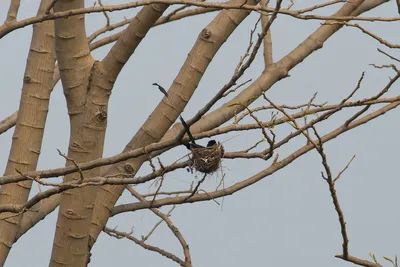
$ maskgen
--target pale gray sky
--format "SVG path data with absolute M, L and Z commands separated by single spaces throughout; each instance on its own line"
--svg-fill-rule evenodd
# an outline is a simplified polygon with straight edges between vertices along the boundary
M 333 257 L 341 251 L 342 240 L 338 221 L 326 182 L 319 176 L 322 169 L 320 156 L 314 150 L 272 176 L 242 191 L 224 199 L 222 208 L 213 202 L 197 203 L 178 207 L 171 217 L 175 225 L 180 229 L 190 246 L 194 266 L 290 266 L 297 265 L 338 267 L 351 265 Z M 398 189 L 400 185 L 397 172 L 399 139 L 398 140 L 400 110 L 395 110 L 368 124 L 339 137 L 325 146 L 328 159 L 334 173 L 340 171 L 355 153 L 356 159 L 337 185 L 338 196 L 347 222 L 351 254 L 367 260 L 370 251 L 379 257 L 399 255 L 400 213 L 397 207 L 400 200 Z M 104 156 L 110 156 L 119 153 L 163 96 L 150 84 L 157 82 L 168 88 L 175 77 L 202 28 L 213 19 L 215 12 L 153 28 L 123 70 L 115 86 L 110 103 L 109 118 Z M 325 43 L 324 48 L 314 53 L 291 72 L 290 77 L 276 84 L 269 92 L 270 99 L 280 104 L 303 104 L 317 91 L 317 101 L 335 103 L 348 94 L 355 86 L 362 71 L 366 71 L 366 77 L 361 90 L 355 95 L 358 100 L 382 90 L 392 72 L 373 69 L 369 64 L 384 64 L 393 63 L 375 50 L 384 47 L 355 29 L 343 29 Z M 212 62 L 184 114 L 189 119 L 231 76 L 240 56 L 247 48 L 249 32 L 258 17 L 254 13 L 245 20 L 226 43 Z M 1 77 L 0 120 L 14 112 L 18 107 L 23 75 L 31 36 L 31 26 L 9 34 L 0 40 L 1 59 L 0 63 Z M 91 266 L 177 266 L 177 264 L 155 253 L 146 251 L 128 240 L 117 240 L 103 233 L 94 247 Z M 69 129 L 64 97 L 59 83 L 53 92 L 41 157 L 38 168 L 43 169 L 64 166 L 64 160 L 58 156 L 56 149 L 67 152 Z M 12 250 L 6 266 L 47 266 L 50 257 L 57 212 L 53 212 L 20 240 Z M 280 15 L 272 28 L 274 60 L 278 60 L 294 48 L 321 24 L 317 21 L 300 21 Z M 141 211 L 134 214 L 123 214 L 111 219 L 107 225 L 129 232 L 133 224 L 135 236 L 145 235 L 157 220 L 150 211 Z M 223 165 L 227 185 L 244 179 L 260 171 L 269 164 L 259 160 L 224 160 Z M 220 137 L 227 151 L 242 149 L 262 137 L 259 132 L 241 133 Z M 182 255 L 178 242 L 163 224 L 148 241 L 169 251 Z M 370 30 L 393 43 L 400 43 L 399 23 L 365 23 Z M 195 177 L 184 170 L 167 176 L 165 188 L 187 188 Z M 12 130 L 0 136 L 0 172 L 4 172 L 12 135 Z M 19 19 L 35 15 L 38 1 L 21 0 Z M 392 1 L 367 14 L 373 16 L 397 16 L 395 3 Z M 89 34 L 106 23 L 102 14 L 96 14 L 86 17 Z M 242 79 L 257 78 L 263 66 L 261 54 Z M 318 127 L 321 134 L 335 128 L 346 117 L 339 115 Z M 187 152 L 182 148 L 176 148 L 161 159 L 166 163 L 175 161 Z M 138 10 L 111 13 L 112 23 L 133 16 Z M 304 144 L 305 140 L 300 138 L 280 151 L 282 157 Z M 220 172 L 205 181 L 204 188 L 214 189 L 221 177 Z M 321 1 L 297 0 L 294 9 L 313 5 Z M 9 1 L 0 1 L 0 20 L 4 21 Z M 97 59 L 102 59 L 110 45 L 93 53 Z M 136 201 L 125 193 L 118 203 Z M 388 95 L 398 95 L 399 87 L 397 82 Z M 332 7 L 322 14 L 329 14 L 338 7 Z M 141 188 L 145 193 L 150 185 L 142 185 Z M 269 114 L 265 113 L 260 117 L 267 120 Z M 149 171 L 147 164 L 140 173 Z M 105 5 L 117 2 L 103 0 Z

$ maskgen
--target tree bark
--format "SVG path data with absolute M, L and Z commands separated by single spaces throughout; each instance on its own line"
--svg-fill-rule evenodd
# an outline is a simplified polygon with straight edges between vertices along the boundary
M 249 12 L 241 10 L 224 10 L 206 27 L 202 31 L 187 58 L 179 73 L 168 92 L 169 98 L 164 98 L 126 147 L 123 151 L 127 151 L 159 141 L 181 113 L 190 99 L 208 66 L 217 52 L 225 41 L 241 22 L 248 16 Z M 96 199 L 96 203 L 90 230 L 90 242 L 89 246 L 92 247 L 107 221 L 114 205 L 124 190 L 125 186 L 112 186 L 108 185 L 101 188 Z M 144 156 L 120 163 L 110 167 L 106 174 L 111 175 L 122 173 L 134 174 L 148 157 Z M 257 1 L 249 0 L 248 4 L 255 4 Z M 241 2 L 238 0 L 234 0 L 229 3 L 236 3 Z
M 123 33 L 109 54 L 102 62 L 94 61 L 91 56 L 85 32 L 84 15 L 56 20 L 55 26 L 56 32 L 56 50 L 59 63 L 60 75 L 66 97 L 71 126 L 71 132 L 68 157 L 78 163 L 100 158 L 103 152 L 109 97 L 115 81 L 123 66 L 137 47 L 144 36 L 167 7 L 167 5 L 152 5 L 142 9 L 139 14 L 145 15 L 133 21 Z M 96 187 L 86 187 L 78 189 L 70 190 L 61 194 L 60 207 L 50 266 L 85 266 L 89 259 L 88 235 L 92 212 L 97 191 Z M 60 0 L 54 7 L 56 11 L 63 11 L 83 7 L 83 1 L 79 0 L 72 1 Z M 99 169 L 92 170 L 83 172 L 83 179 L 99 175 Z M 82 179 L 79 174 L 70 174 L 63 179 L 67 182 L 76 179 Z M 67 165 L 73 164 L 68 160 Z
M 13 135 L 12 144 L 6 168 L 5 175 L 16 174 L 16 170 L 23 172 L 32 171 L 36 169 L 41 147 L 48 110 L 55 60 L 54 45 L 54 30 L 52 21 L 49 21 L 33 25 L 33 34 L 24 75 L 22 91 L 16 127 Z M 2 213 L 0 216 L 0 266 L 4 266 L 7 257 L 19 229 L 20 216 L 8 213 Z M 0 205 L 7 204 L 22 204 L 28 200 L 30 190 L 32 183 L 31 181 L 24 181 L 13 184 L 8 184 L 1 187 L 0 192 Z M 43 0 L 40 5 L 38 14 L 42 14 L 49 0 Z
M 68 157 L 78 163 L 98 158 L 102 156 L 106 124 L 106 116 L 109 93 L 105 88 L 99 88 L 92 83 L 99 74 L 101 68 L 91 56 L 86 36 L 85 28 L 84 15 L 55 20 L 56 52 L 64 94 L 66 98 L 71 130 L 68 152 Z M 94 198 L 92 187 L 86 187 L 78 190 L 70 190 L 62 194 L 51 259 L 50 266 L 85 266 L 87 258 L 87 229 L 91 216 Z M 54 7 L 54 11 L 64 11 L 84 7 L 84 0 L 59 0 Z M 64 176 L 66 182 L 81 178 L 78 173 Z M 98 169 L 83 172 L 84 177 L 89 177 L 98 174 Z M 65 165 L 73 164 L 70 160 Z

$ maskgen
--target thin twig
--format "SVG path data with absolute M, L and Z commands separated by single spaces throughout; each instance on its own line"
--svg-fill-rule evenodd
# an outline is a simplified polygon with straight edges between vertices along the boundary
M 322 159 L 322 163 L 325 169 L 326 177 L 322 173 L 322 177 L 327 181 L 335 209 L 338 215 L 339 220 L 341 228 L 341 232 L 343 240 L 342 249 L 343 247 L 343 258 L 348 260 L 349 252 L 348 244 L 349 242 L 348 236 L 347 234 L 346 223 L 344 219 L 344 215 L 339 203 L 338 198 L 335 187 L 335 180 L 333 179 L 330 167 L 327 161 L 327 158 L 323 146 L 323 142 L 317 131 L 313 125 L 314 133 L 318 140 L 318 145 L 316 148 L 320 155 Z M 347 166 L 342 172 L 347 169 Z
M 176 262 L 182 266 L 182 267 L 186 267 L 185 262 L 175 255 L 155 246 L 149 245 L 141 241 L 133 236 L 129 233 L 118 231 L 116 229 L 112 229 L 107 227 L 104 227 L 103 231 L 110 236 L 114 237 L 119 239 L 124 238 L 128 239 L 132 241 L 138 245 L 150 251 L 156 252 L 163 256 Z
M 190 195 L 185 198 L 185 202 L 195 195 L 200 186 L 204 181 L 207 175 L 208 174 L 204 174 L 203 178 L 199 181 L 194 189 Z

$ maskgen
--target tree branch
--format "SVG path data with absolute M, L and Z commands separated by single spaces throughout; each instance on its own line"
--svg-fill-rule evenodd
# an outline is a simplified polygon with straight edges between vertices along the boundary
M 63 11 L 46 14 L 39 16 L 26 19 L 20 21 L 12 22 L 0 26 L 0 38 L 13 31 L 20 28 L 37 23 L 49 20 L 54 20 L 60 18 L 65 18 L 78 15 L 103 12 L 108 11 L 116 11 L 128 9 L 151 4 L 167 4 L 172 5 L 177 4 L 194 6 L 217 9 L 231 9 L 272 13 L 273 9 L 260 6 L 255 6 L 247 4 L 214 3 L 186 0 L 145 0 L 143 1 L 138 1 L 125 4 L 105 6 L 86 8 L 78 8 L 67 11 Z M 279 13 L 285 15 L 304 20 L 324 20 L 347 21 L 351 20 L 366 21 L 377 21 L 386 22 L 399 21 L 400 18 L 396 17 L 389 18 L 373 17 L 361 17 L 341 15 L 330 16 L 308 15 L 302 15 L 297 12 L 286 9 L 282 9 Z M 389 0 L 372 0 L 363 6 L 364 12 L 378 5 Z
M 20 5 L 20 0 L 11 0 L 10 2 L 9 9 L 7 15 L 6 22 L 5 20 L 5 25 L 10 24 L 8 23 L 16 21 Z
M 15 126 L 17 120 L 18 114 L 18 112 L 14 112 L 13 114 L 7 117 L 0 122 L 0 134 L 4 133 L 5 132 L 14 126 Z
M 198 38 L 181 69 L 174 81 L 168 92 L 169 97 L 168 100 L 164 99 L 155 109 L 150 116 L 126 147 L 124 151 L 132 150 L 141 146 L 159 141 L 181 113 L 190 99 L 208 66 L 219 49 L 229 36 L 244 19 L 248 16 L 249 12 L 238 10 L 224 10 L 199 34 Z M 94 214 L 93 221 L 91 225 L 91 241 L 90 246 L 92 246 L 109 218 L 110 211 L 125 188 L 122 186 L 106 186 L 98 193 Z M 113 175 L 124 171 L 128 165 L 130 170 L 134 170 L 129 174 L 135 174 L 138 170 L 145 159 L 146 158 L 142 157 L 128 162 L 120 163 L 110 168 L 105 175 Z M 253 0 L 249 0 L 249 3 L 254 4 Z M 236 5 L 237 0 L 231 1 Z
M 119 239 L 124 238 L 126 238 L 132 241 L 138 245 L 150 251 L 156 252 L 163 256 L 176 262 L 182 266 L 182 267 L 186 267 L 185 262 L 173 254 L 166 251 L 160 248 L 150 245 L 147 244 L 132 236 L 131 233 L 127 233 L 119 231 L 106 227 L 105 226 L 103 231 L 109 235 Z
M 127 61 L 150 29 L 168 7 L 166 4 L 152 4 L 154 5 L 149 5 L 142 8 L 129 25 L 122 33 L 119 37 L 117 42 L 115 43 L 102 62 L 107 72 L 107 79 L 114 81 L 116 80 L 118 75 Z
M 244 180 L 222 190 L 201 194 L 197 194 L 190 198 L 186 203 L 191 203 L 210 200 L 234 194 L 234 193 L 247 187 L 263 179 L 263 178 L 271 175 L 277 171 L 285 167 L 301 156 L 314 149 L 314 144 L 310 143 L 297 150 L 287 157 L 280 161 L 277 161 L 266 169 Z M 400 102 L 399 102 L 386 105 L 378 110 L 350 123 L 348 126 L 343 125 L 331 132 L 321 137 L 321 141 L 324 143 L 334 139 L 344 133 L 350 130 L 360 126 L 372 120 L 377 118 L 400 105 Z M 145 202 L 119 205 L 113 208 L 112 216 L 125 212 L 140 210 L 149 208 L 150 200 Z M 176 205 L 185 203 L 186 196 L 180 197 L 170 197 L 156 200 L 152 203 L 152 207 L 157 208 L 167 205 Z
M 5 171 L 5 175 L 17 174 L 16 170 L 20 170 L 24 172 L 33 171 L 36 169 L 40 153 L 49 106 L 49 102 L 51 91 L 51 82 L 53 78 L 53 72 L 55 60 L 54 39 L 54 29 L 53 22 L 49 21 L 41 24 L 34 25 L 32 38 L 29 51 L 24 75 L 19 108 L 19 112 L 6 119 L 6 125 L 10 122 L 13 117 L 17 118 L 16 125 L 13 135 L 11 147 Z M 11 215 L 3 212 L 0 216 L 0 266 L 4 265 L 12 245 L 19 229 L 20 216 L 9 216 Z M 22 181 L 17 183 L 4 185 L 0 187 L 0 206 L 5 205 L 19 205 L 25 203 L 28 199 L 30 191 L 32 185 L 32 181 Z M 42 0 L 39 6 L 38 15 L 42 14 L 49 0 Z M 16 4 L 13 0 L 11 5 Z
M 169 217 L 159 211 L 158 209 L 154 208 L 150 208 L 151 211 L 156 215 L 162 219 L 166 223 L 168 227 L 172 232 L 178 240 L 182 248 L 185 258 L 185 267 L 189 267 L 192 266 L 191 262 L 191 258 L 189 248 L 189 246 L 185 240 L 183 236 L 179 230 L 173 223 L 169 218 Z M 132 187 L 128 187 L 129 192 L 141 202 L 145 202 L 146 200 L 145 198 L 135 191 Z

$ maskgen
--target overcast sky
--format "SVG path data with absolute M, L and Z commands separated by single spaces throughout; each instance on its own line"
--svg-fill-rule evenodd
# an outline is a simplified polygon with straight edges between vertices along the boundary
M 224 205 L 218 205 L 212 201 L 181 206 L 174 210 L 171 218 L 190 244 L 193 266 L 316 266 L 339 267 L 351 265 L 333 257 L 341 251 L 342 242 L 339 224 L 326 183 L 321 177 L 322 166 L 320 156 L 314 150 L 277 173 L 242 191 L 218 201 Z M 325 149 L 334 174 L 338 173 L 355 154 L 356 159 L 337 184 L 337 191 L 347 224 L 350 254 L 368 260 L 370 251 L 379 257 L 399 255 L 400 213 L 398 208 L 400 183 L 398 175 L 399 120 L 400 110 L 395 110 L 328 143 Z M 111 156 L 120 152 L 163 97 L 151 84 L 157 82 L 168 88 L 173 81 L 199 33 L 217 14 L 213 13 L 171 23 L 151 30 L 123 70 L 114 87 L 109 106 L 109 117 L 104 156 Z M 387 49 L 358 30 L 344 28 L 325 43 L 324 48 L 314 53 L 291 72 L 289 77 L 275 85 L 268 93 L 270 98 L 278 104 L 304 104 L 317 91 L 317 102 L 337 103 L 355 87 L 362 71 L 366 71 L 366 78 L 355 98 L 361 99 L 382 90 L 393 72 L 375 69 L 368 64 L 386 64 L 394 63 L 376 51 L 377 47 Z M 239 27 L 222 48 L 208 69 L 188 107 L 183 112 L 184 117 L 189 118 L 229 80 L 240 57 L 247 48 L 249 33 L 258 17 L 253 13 Z M 0 120 L 17 110 L 32 28 L 27 27 L 7 35 L 0 40 L 1 61 Z M 94 247 L 91 266 L 177 266 L 177 264 L 155 253 L 146 251 L 128 240 L 117 240 L 103 233 Z M 58 156 L 56 149 L 67 152 L 69 125 L 62 88 L 58 83 L 51 97 L 51 104 L 38 169 L 46 169 L 64 166 L 64 160 Z M 50 258 L 57 212 L 53 212 L 20 240 L 11 251 L 5 266 L 47 266 Z M 293 49 L 321 24 L 317 21 L 301 21 L 279 15 L 272 28 L 274 60 L 278 60 Z M 119 215 L 109 221 L 107 225 L 128 233 L 133 225 L 136 238 L 146 234 L 158 220 L 150 211 L 141 211 L 134 214 Z M 222 171 L 225 175 L 225 186 L 244 179 L 267 167 L 269 163 L 259 160 L 224 160 Z M 242 150 L 263 137 L 258 130 L 251 133 L 242 132 L 219 137 L 227 151 Z M 177 241 L 163 224 L 148 241 L 180 256 L 182 252 Z M 392 43 L 400 43 L 399 23 L 371 23 L 365 25 L 372 31 Z M 165 189 L 187 189 L 196 176 L 183 170 L 166 176 Z M 0 172 L 4 172 L 11 143 L 12 129 L 0 136 Z M 367 14 L 371 16 L 398 17 L 396 4 L 392 1 Z M 36 14 L 38 1 L 21 0 L 20 19 Z M 87 34 L 103 26 L 105 22 L 103 14 L 87 15 Z M 263 69 L 262 52 L 253 65 L 241 80 L 256 79 Z M 344 113 L 319 126 L 318 130 L 323 134 L 337 127 L 350 113 Z M 170 163 L 185 155 L 185 148 L 177 148 L 162 157 L 163 162 Z M 305 140 L 299 138 L 280 151 L 281 158 L 304 144 Z M 211 190 L 217 186 L 222 176 L 220 172 L 206 179 L 204 189 Z M 137 13 L 135 9 L 123 12 L 112 12 L 111 17 L 113 23 Z M 297 0 L 293 9 L 314 5 L 322 1 Z M 4 22 L 8 6 L 8 1 L 0 1 L 0 20 Z M 94 51 L 96 59 L 101 60 L 111 46 Z M 139 187 L 143 193 L 154 190 L 154 185 L 147 184 Z M 118 203 L 137 201 L 125 193 Z M 393 86 L 389 95 L 399 95 L 399 83 Z M 331 7 L 319 14 L 330 14 L 339 7 Z M 269 119 L 269 113 L 261 113 L 260 118 Z M 150 170 L 147 165 L 139 173 L 144 174 Z M 117 2 L 103 0 L 104 5 Z M 389 51 L 394 55 L 400 56 L 397 51 Z M 87 1 L 87 5 L 92 5 L 94 1 Z M 34 194 L 39 189 L 34 185 Z

